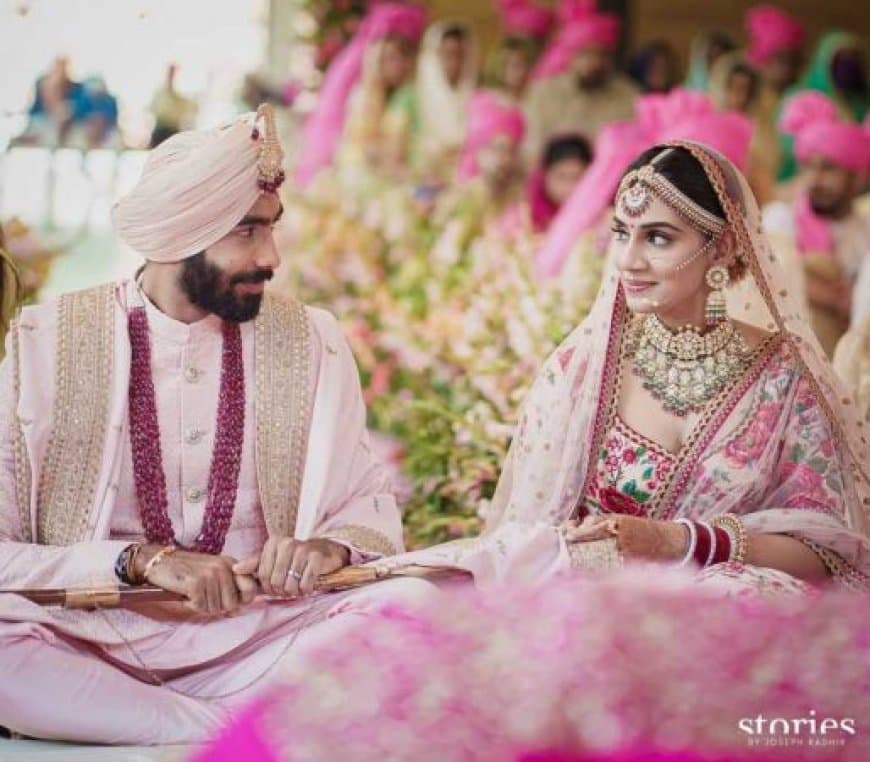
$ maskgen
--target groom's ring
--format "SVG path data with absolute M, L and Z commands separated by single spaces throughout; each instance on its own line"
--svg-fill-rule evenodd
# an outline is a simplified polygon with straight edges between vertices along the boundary
M 291 576 L 298 581 L 301 581 L 303 574 L 295 570 L 291 570 Z

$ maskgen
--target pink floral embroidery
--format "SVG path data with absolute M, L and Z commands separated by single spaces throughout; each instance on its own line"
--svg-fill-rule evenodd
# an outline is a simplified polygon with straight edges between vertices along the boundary
M 565 372 L 575 351 L 574 347 L 569 347 L 569 348 L 558 354 L 558 361 L 561 368 L 563 372 Z
M 757 460 L 762 454 L 770 439 L 779 415 L 780 406 L 774 402 L 764 402 L 757 410 L 748 428 L 740 435 L 731 440 L 725 447 L 725 456 L 737 466 L 743 467 Z
M 814 492 L 818 490 L 822 487 L 823 482 L 822 475 L 809 466 L 801 463 L 787 462 L 782 469 L 783 478 L 790 480 L 793 485 L 802 492 Z
M 789 495 L 785 503 L 785 507 L 806 508 L 827 507 L 830 501 L 826 492 L 822 475 L 808 465 L 802 463 L 788 462 L 783 465 L 782 472 L 782 479 L 788 482 L 788 491 Z
M 588 357 L 583 357 L 574 378 L 574 381 L 571 388 L 571 397 L 576 398 L 583 382 L 588 365 Z
M 817 407 L 817 402 L 809 384 L 802 380 L 798 384 L 797 395 L 796 393 L 795 406 L 799 411 L 803 411 Z

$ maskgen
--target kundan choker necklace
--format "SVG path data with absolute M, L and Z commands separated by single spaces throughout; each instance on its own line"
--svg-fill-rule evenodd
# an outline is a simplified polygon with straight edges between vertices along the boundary
M 668 411 L 680 416 L 701 410 L 708 401 L 726 387 L 735 382 L 748 366 L 753 353 L 731 320 L 723 321 L 711 331 L 703 335 L 693 325 L 673 332 L 666 327 L 656 315 L 649 315 L 636 322 L 630 341 L 635 374 L 643 380 L 643 385 Z
M 149 543 L 165 545 L 179 545 L 169 518 L 165 475 L 162 457 L 155 391 L 151 368 L 151 349 L 147 315 L 144 302 L 128 311 L 128 325 L 132 355 L 129 391 L 129 418 L 135 488 L 145 535 Z M 237 323 L 224 321 L 220 386 L 215 440 L 208 481 L 206 504 L 202 527 L 191 549 L 199 552 L 219 554 L 222 550 L 235 507 L 244 433 L 245 403 L 245 390 L 240 327 Z

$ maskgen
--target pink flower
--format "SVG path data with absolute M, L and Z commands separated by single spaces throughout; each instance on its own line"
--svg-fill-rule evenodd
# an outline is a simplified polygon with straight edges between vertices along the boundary
M 377 364 L 372 373 L 369 385 L 365 392 L 364 396 L 367 403 L 370 403 L 384 394 L 389 388 L 391 378 L 393 369 L 391 363 L 386 362 Z
M 633 464 L 636 460 L 636 455 L 633 449 L 625 449 L 622 454 L 622 459 L 625 463 L 629 464 Z

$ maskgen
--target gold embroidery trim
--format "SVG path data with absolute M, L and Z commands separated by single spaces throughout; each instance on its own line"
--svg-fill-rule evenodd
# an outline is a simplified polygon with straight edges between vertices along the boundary
M 837 553 L 813 541 L 792 534 L 791 536 L 797 539 L 813 551 L 821 560 L 831 575 L 848 589 L 859 592 L 866 592 L 870 587 L 870 578 L 853 567 Z
M 585 477 L 570 515 L 575 516 L 584 506 L 590 485 L 596 476 L 597 460 L 604 440 L 608 432 L 607 427 L 618 405 L 620 375 L 622 371 L 621 362 L 627 330 L 630 326 L 631 319 L 621 290 L 617 290 L 616 303 L 613 313 L 615 317 L 611 322 L 611 334 L 608 339 L 601 382 L 601 390 L 598 398 L 599 408 L 595 415 L 590 448 L 586 456 L 586 468 Z M 601 408 L 606 405 L 606 410 Z
M 114 284 L 110 283 L 95 288 L 64 295 L 58 300 L 58 343 L 56 349 L 55 398 L 52 414 L 52 426 L 37 493 L 37 541 L 42 544 L 67 545 L 82 539 L 93 504 L 103 455 L 107 425 L 114 350 L 113 324 Z
M 267 293 L 255 324 L 256 442 L 257 475 L 264 518 L 269 533 L 280 536 L 294 536 L 309 433 L 311 407 L 309 377 L 311 358 L 311 329 L 307 312 L 303 304 Z
M 22 541 L 27 542 L 32 542 L 31 512 L 31 488 L 32 474 L 29 459 L 26 448 L 22 424 L 18 414 L 20 399 L 21 372 L 20 367 L 20 324 L 17 322 L 12 325 L 12 341 L 14 361 L 13 379 L 14 391 L 14 427 L 13 458 L 15 479 L 16 497 Z
M 362 525 L 343 525 L 330 530 L 321 536 L 325 539 L 331 539 L 349 544 L 356 550 L 369 554 L 388 556 L 397 554 L 398 550 L 384 534 L 378 531 Z
M 621 566 L 623 562 L 617 548 L 616 540 L 612 538 L 585 542 L 567 542 L 567 548 L 570 560 L 571 569 L 602 570 L 611 569 Z

